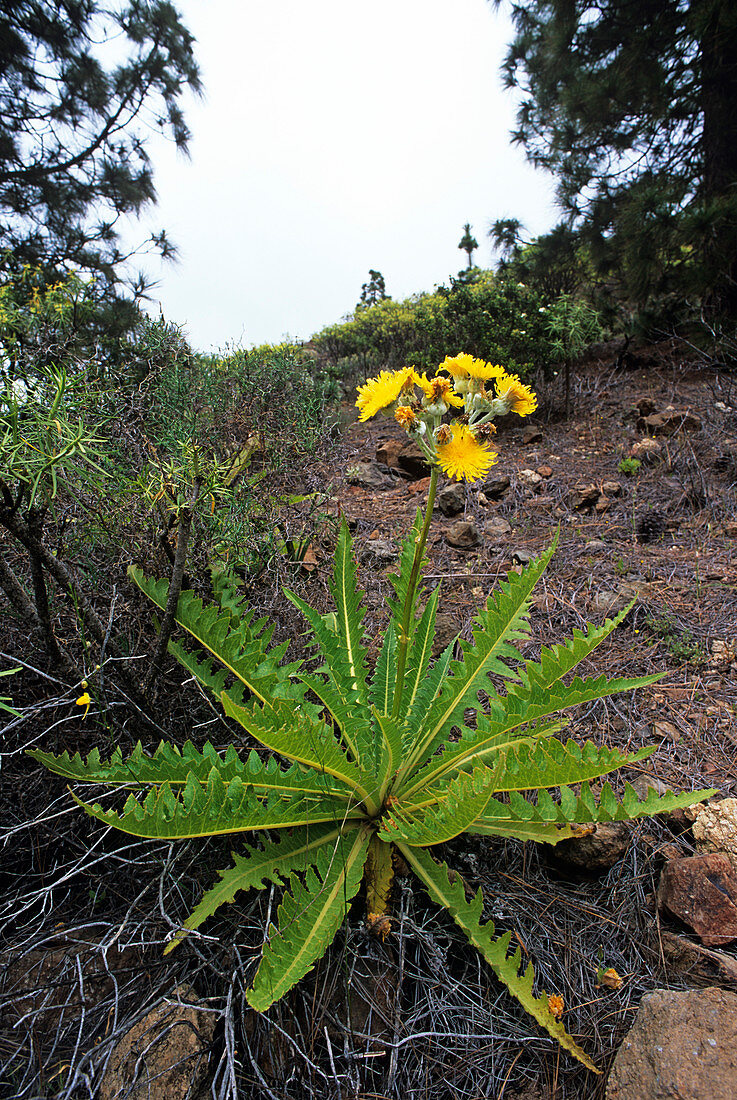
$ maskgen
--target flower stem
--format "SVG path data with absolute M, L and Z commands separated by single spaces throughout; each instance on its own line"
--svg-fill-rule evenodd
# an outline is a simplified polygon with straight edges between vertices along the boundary
M 439 469 L 437 465 L 432 465 L 431 474 L 426 511 L 422 527 L 416 541 L 414 554 L 403 612 L 397 657 L 397 670 L 392 717 L 396 718 L 399 713 L 404 682 L 407 654 L 409 645 L 416 590 L 420 577 L 421 566 L 432 517 L 437 486 Z

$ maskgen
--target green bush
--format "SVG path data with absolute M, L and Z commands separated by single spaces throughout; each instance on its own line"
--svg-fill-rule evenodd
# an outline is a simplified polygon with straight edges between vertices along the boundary
M 340 323 L 329 326 L 313 337 L 313 344 L 343 381 L 350 382 L 381 369 L 410 365 L 423 370 L 431 370 L 448 355 L 456 355 L 460 349 L 487 361 L 503 363 L 507 370 L 524 376 L 547 362 L 547 344 L 544 301 L 538 292 L 521 283 L 474 268 L 470 277 L 452 279 L 449 287 L 439 287 L 435 292 L 419 294 L 399 302 L 389 299 L 356 311 Z

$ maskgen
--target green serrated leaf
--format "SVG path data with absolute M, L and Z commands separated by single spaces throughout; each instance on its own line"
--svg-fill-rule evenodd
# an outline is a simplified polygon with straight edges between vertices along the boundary
M 297 829 L 275 841 L 268 841 L 262 851 L 247 846 L 245 855 L 233 852 L 234 866 L 218 872 L 219 880 L 215 885 L 205 892 L 201 900 L 164 950 L 164 954 L 171 952 L 191 931 L 195 930 L 221 906 L 234 901 L 237 892 L 263 888 L 267 881 L 281 885 L 294 872 L 303 872 L 312 864 L 321 846 L 330 846 L 332 851 L 340 835 L 340 829 L 331 823 Z
M 474 946 L 479 950 L 497 976 L 522 1005 L 560 1045 L 595 1073 L 601 1072 L 549 1009 L 547 992 L 533 993 L 534 971 L 531 964 L 524 966 L 519 948 L 509 956 L 510 932 L 496 938 L 493 922 L 480 923 L 483 901 L 480 890 L 472 901 L 467 901 L 462 883 L 456 878 L 453 882 L 447 864 L 436 862 L 427 851 L 399 843 L 399 850 L 424 884 L 432 899 L 446 908 Z
M 278 928 L 270 927 L 262 959 L 251 990 L 247 994 L 248 1003 L 258 1011 L 265 1011 L 309 971 L 331 943 L 347 912 L 350 903 L 361 884 L 370 836 L 369 827 L 346 827 L 331 851 L 322 846 L 316 854 L 314 865 L 308 868 L 302 880 L 293 874 L 278 911 Z

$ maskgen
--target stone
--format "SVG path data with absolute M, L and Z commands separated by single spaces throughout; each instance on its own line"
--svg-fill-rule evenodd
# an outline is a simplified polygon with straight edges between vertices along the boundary
M 463 485 L 459 482 L 454 482 L 443 487 L 438 493 L 436 499 L 438 507 L 443 514 L 448 517 L 457 515 L 465 510 L 466 502 L 466 491 Z
M 550 466 L 546 465 L 542 465 L 536 468 L 536 472 L 539 476 L 545 479 L 550 478 L 553 474 L 553 470 Z
M 497 542 L 503 540 L 512 533 L 511 525 L 502 517 L 496 516 L 486 521 L 483 526 L 484 534 L 488 540 Z
M 480 488 L 488 500 L 495 500 L 499 499 L 509 490 L 511 482 L 509 476 L 493 476 L 484 481 Z
M 649 397 L 642 397 L 637 403 L 637 412 L 640 417 L 646 417 L 656 412 L 657 406 L 654 400 Z
M 703 852 L 720 852 L 726 855 L 737 873 L 737 798 L 727 798 L 720 801 L 712 801 L 692 807 L 696 815 L 692 830 L 698 849 Z
M 113 1049 L 100 1085 L 99 1100 L 172 1100 L 189 1100 L 203 1088 L 208 1066 L 208 1049 L 211 1043 L 217 1014 L 198 1009 L 191 991 L 184 989 L 180 991 L 181 1001 L 167 1001 L 158 1005 L 124 1034 Z
M 394 563 L 398 557 L 398 551 L 390 540 L 379 538 L 368 539 L 360 552 L 359 559 L 362 564 L 374 567 L 382 568 Z
M 386 467 L 397 469 L 399 455 L 406 443 L 406 439 L 392 438 L 378 444 L 375 455 L 376 462 L 388 466 Z
M 441 612 L 436 616 L 435 633 L 432 645 L 432 654 L 433 658 L 438 657 L 450 643 L 454 641 L 460 632 L 461 625 L 457 618 L 449 613 Z
M 707 948 L 687 938 L 668 931 L 661 927 L 659 931 L 659 940 L 665 959 L 670 967 L 688 976 L 690 984 L 710 985 L 719 984 L 737 988 L 737 959 L 727 953 Z
M 607 1083 L 605 1100 L 735 1100 L 737 1076 L 737 994 L 716 988 L 686 991 L 656 990 L 643 997 L 634 1023 L 618 1050 Z
M 631 785 L 641 800 L 646 798 L 650 790 L 654 790 L 659 797 L 664 795 L 669 789 L 667 785 L 661 780 L 655 776 L 644 774 L 635 778 L 631 781 Z
M 619 593 L 611 591 L 600 591 L 595 593 L 592 599 L 592 603 L 596 609 L 608 615 L 613 612 L 621 610 L 625 603 Z
M 554 861 L 563 863 L 588 872 L 598 872 L 610 869 L 625 853 L 629 845 L 631 837 L 631 828 L 627 822 L 597 823 L 588 835 L 563 841 L 556 845 L 551 854 Z
M 522 435 L 522 444 L 526 446 L 538 442 L 542 442 L 543 438 L 542 431 L 537 427 L 530 426 Z
M 478 529 L 473 521 L 463 520 L 459 520 L 448 528 L 445 532 L 445 537 L 448 543 L 455 548 L 464 549 L 470 549 L 478 545 L 480 538 Z
M 662 452 L 662 446 L 655 439 L 647 437 L 633 444 L 630 449 L 629 456 L 647 464 L 651 464 L 657 460 Z
M 580 510 L 594 506 L 600 495 L 600 490 L 595 484 L 591 483 L 584 484 L 583 483 L 575 486 L 571 491 L 569 497 L 570 506 L 575 510 Z
M 525 468 L 518 471 L 518 478 L 521 485 L 534 491 L 538 491 L 542 488 L 543 479 L 541 475 L 534 470 Z
M 668 409 L 660 413 L 653 413 L 638 420 L 637 426 L 640 431 L 646 431 L 652 435 L 669 437 L 679 431 L 688 432 L 696 432 L 702 430 L 702 423 L 699 417 L 687 411 L 678 411 L 674 409 Z
M 512 554 L 512 560 L 516 563 L 522 565 L 528 565 L 534 556 L 528 551 L 523 549 L 516 549 Z
M 663 869 L 658 890 L 658 904 L 661 910 L 666 911 L 694 930 L 706 947 L 722 945 L 737 940 L 737 872 L 726 855 L 717 851 L 670 861 Z
M 612 501 L 606 495 L 601 493 L 595 503 L 594 508 L 596 513 L 601 514 L 609 510 Z
M 607 543 L 600 539 L 593 539 L 586 542 L 584 548 L 586 551 L 595 553 L 604 551 L 608 549 Z
M 602 484 L 602 492 L 609 497 L 618 497 L 622 491 L 622 487 L 619 482 L 611 480 L 605 480 Z
M 413 479 L 425 478 L 430 475 L 431 469 L 424 454 L 417 443 L 410 440 L 405 443 L 398 455 L 397 460 L 398 468 Z
M 385 476 L 381 469 L 376 463 L 368 462 L 357 462 L 346 469 L 346 479 L 348 484 L 371 490 L 378 490 L 391 487 L 391 483 Z

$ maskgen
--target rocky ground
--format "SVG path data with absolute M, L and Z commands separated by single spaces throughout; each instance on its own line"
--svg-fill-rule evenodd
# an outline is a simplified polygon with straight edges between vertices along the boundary
M 427 583 L 443 585 L 438 646 L 469 630 L 475 610 L 498 580 L 548 546 L 558 530 L 560 544 L 534 602 L 529 653 L 637 599 L 625 623 L 596 653 L 587 671 L 629 676 L 665 671 L 666 677 L 648 689 L 574 713 L 570 733 L 632 750 L 654 745 L 655 752 L 629 781 L 675 789 L 716 788 L 707 812 L 608 828 L 552 854 L 529 845 L 463 840 L 448 845 L 447 858 L 486 899 L 486 915 L 514 934 L 545 988 L 564 997 L 566 1025 L 605 1072 L 597 1079 L 557 1051 L 495 983 L 463 939 L 406 878 L 396 881 L 393 930 L 383 943 L 367 936 L 357 916 L 311 978 L 265 1019 L 250 1013 L 243 995 L 273 899 L 248 897 L 211 922 L 207 935 L 163 961 L 159 950 L 169 929 L 226 859 L 231 844 L 143 845 L 105 836 L 70 806 L 62 784 L 39 772 L 24 773 L 22 799 L 49 807 L 33 822 L 5 813 L 4 979 L 0 991 L 0 1095 L 84 1097 L 303 1097 L 532 1100 L 733 1097 L 734 1037 L 729 1029 L 737 999 L 737 736 L 734 718 L 737 699 L 737 381 L 663 345 L 617 364 L 616 349 L 604 348 L 577 372 L 572 419 L 561 419 L 557 383 L 542 392 L 538 416 L 499 427 L 499 461 L 481 486 L 443 485 L 431 528 Z M 386 580 L 400 543 L 427 491 L 426 472 L 389 419 L 357 424 L 347 408 L 345 430 L 311 469 L 294 473 L 305 489 L 326 491 L 319 509 L 287 517 L 284 523 L 313 525 L 300 581 L 314 603 L 327 602 L 327 582 L 337 514 L 349 519 L 367 593 L 369 634 L 382 624 Z M 4 798 L 15 763 L 6 764 Z M 285 618 L 281 633 L 296 633 Z

